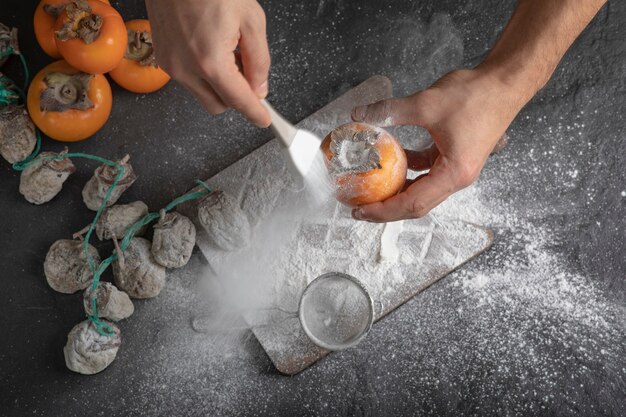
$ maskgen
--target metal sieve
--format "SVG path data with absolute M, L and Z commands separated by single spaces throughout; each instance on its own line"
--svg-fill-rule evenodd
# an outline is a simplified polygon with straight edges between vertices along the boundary
M 331 272 L 319 276 L 308 284 L 301 295 L 298 306 L 298 311 L 294 312 L 275 307 L 239 310 L 235 313 L 267 311 L 273 311 L 285 314 L 283 319 L 273 323 L 259 324 L 242 327 L 230 327 L 230 330 L 250 329 L 275 326 L 289 319 L 298 318 L 301 327 L 308 338 L 317 346 L 330 350 L 341 350 L 356 345 L 365 337 L 371 328 L 374 318 L 374 310 L 373 301 L 368 291 L 358 279 L 347 274 L 335 272 Z M 207 319 L 211 319 L 211 315 L 201 315 L 192 319 L 192 328 L 196 331 L 206 333 L 221 332 L 212 325 L 206 326 L 202 323 Z
M 298 309 L 298 316 L 302 329 L 312 342 L 318 346 L 330 350 L 341 350 L 355 345 L 363 339 L 371 328 L 374 318 L 374 308 L 372 298 L 362 283 L 352 276 L 342 273 L 332 272 L 317 277 L 307 286 L 301 296 Z

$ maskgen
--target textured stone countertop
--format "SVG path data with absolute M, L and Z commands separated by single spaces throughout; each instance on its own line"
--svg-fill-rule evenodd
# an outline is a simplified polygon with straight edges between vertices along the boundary
M 494 228 L 497 239 L 492 249 L 380 321 L 358 347 L 332 355 L 291 379 L 277 374 L 258 342 L 247 333 L 216 338 L 192 332 L 188 322 L 201 303 L 194 288 L 205 263 L 198 250 L 187 267 L 170 273 L 167 286 L 158 299 L 136 303 L 136 313 L 122 325 L 123 345 L 115 362 L 103 373 L 86 378 L 65 368 L 62 350 L 68 331 L 84 317 L 79 294 L 69 296 L 53 292 L 45 282 L 42 264 L 49 245 L 86 225 L 93 214 L 82 205 L 81 189 L 96 165 L 81 160 L 59 196 L 44 206 L 32 206 L 18 194 L 19 174 L 2 160 L 0 168 L 0 416 L 173 416 L 320 415 L 329 416 L 428 415 L 556 415 L 613 416 L 626 415 L 626 133 L 626 2 L 607 3 L 565 57 L 549 84 L 524 108 L 510 128 L 510 146 L 488 162 L 476 186 L 448 205 L 460 204 Z M 500 33 L 514 7 L 514 1 L 412 1 L 338 0 L 296 1 L 264 0 L 272 59 L 270 100 L 288 118 L 297 122 L 371 75 L 382 74 L 393 80 L 396 96 L 423 88 L 448 71 L 477 64 Z M 153 211 L 191 188 L 195 178 L 208 178 L 269 140 L 270 132 L 252 127 L 232 110 L 218 117 L 208 116 L 181 86 L 173 82 L 153 95 L 134 95 L 114 86 L 114 105 L 110 121 L 93 139 L 71 145 L 71 150 L 115 158 L 128 153 L 140 178 L 124 197 L 124 201 L 144 200 Z M 34 41 L 31 20 L 37 1 L 3 0 L 0 22 L 20 28 L 20 43 L 34 73 L 49 61 Z M 142 0 L 111 0 L 126 19 L 146 17 Z M 13 58 L 5 72 L 17 78 L 19 64 Z M 59 150 L 62 144 L 45 139 L 43 150 Z M 410 130 L 397 130 L 410 143 Z M 99 245 L 103 254 L 111 247 Z

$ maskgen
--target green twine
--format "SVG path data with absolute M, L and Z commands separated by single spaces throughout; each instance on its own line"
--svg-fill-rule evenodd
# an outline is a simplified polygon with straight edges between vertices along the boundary
M 124 167 L 116 162 L 94 155 L 82 153 L 70 153 L 59 155 L 45 155 L 37 157 L 41 148 L 41 137 L 40 132 L 37 128 L 36 133 L 37 140 L 35 149 L 27 158 L 11 165 L 17 171 L 21 171 L 46 159 L 60 160 L 67 158 L 84 158 L 97 161 L 117 169 L 118 173 L 106 194 L 92 221 L 83 241 L 83 249 L 93 275 L 92 284 L 92 296 L 91 300 L 92 314 L 87 314 L 88 319 L 92 322 L 99 334 L 106 336 L 114 334 L 113 329 L 100 319 L 97 306 L 96 291 L 102 274 L 118 256 L 116 252 L 101 262 L 97 268 L 94 261 L 89 252 L 89 241 L 98 221 L 119 181 L 124 177 Z M 12 80 L 4 75 L 0 76 L 0 107 L 8 105 L 17 105 L 20 99 L 26 103 L 25 92 L 28 86 L 30 77 L 26 60 L 21 53 L 10 47 L 0 53 L 0 59 L 13 54 L 19 56 L 23 67 L 25 80 L 23 90 L 16 86 Z M 120 244 L 120 250 L 126 250 L 136 233 L 144 226 L 160 217 L 159 211 L 148 214 L 129 227 Z M 167 212 L 184 202 L 199 198 L 213 191 L 202 181 L 196 180 L 205 190 L 189 193 L 177 198 L 171 202 L 163 209 Z
M 96 290 L 102 274 L 111 264 L 114 260 L 118 259 L 118 254 L 114 253 L 100 263 L 96 269 L 95 263 L 89 252 L 89 241 L 99 219 L 109 200 L 112 193 L 124 175 L 124 167 L 117 163 L 98 156 L 82 153 L 69 153 L 61 155 L 44 155 L 34 159 L 32 154 L 24 161 L 13 164 L 14 169 L 21 171 L 46 159 L 60 160 L 67 158 L 84 158 L 97 161 L 116 168 L 119 172 L 109 188 L 103 200 L 92 221 L 83 241 L 83 249 L 93 275 L 92 284 L 92 297 L 91 302 L 92 314 L 87 316 L 92 322 L 98 332 L 103 335 L 112 335 L 114 332 L 108 324 L 100 320 L 97 307 Z M 126 250 L 137 232 L 146 225 L 160 217 L 160 212 L 153 212 L 146 215 L 129 227 L 119 246 L 122 251 Z M 212 192 L 206 183 L 196 180 L 205 190 L 189 193 L 177 198 L 164 207 L 164 211 L 168 212 L 180 204 L 195 199 L 199 198 Z
M 93 296 L 91 300 L 93 315 L 88 315 L 88 317 L 93 323 L 99 333 L 103 335 L 111 335 L 113 332 L 109 325 L 99 320 L 97 309 L 96 295 L 95 291 L 100 280 L 100 276 L 110 265 L 114 260 L 118 259 L 118 254 L 114 253 L 101 262 L 98 268 L 94 271 L 92 270 L 94 275 L 92 283 L 92 288 Z M 129 227 L 119 245 L 121 251 L 126 250 L 137 232 L 146 225 L 160 217 L 160 212 L 153 212 L 146 215 Z M 197 183 L 203 186 L 205 190 L 195 192 L 191 192 L 175 199 L 163 208 L 164 212 L 169 212 L 178 205 L 187 201 L 199 198 L 212 192 L 208 185 L 200 180 L 196 180 Z M 98 212 L 85 238 L 86 243 L 88 240 L 88 236 L 95 225 L 99 214 Z M 101 207 L 101 210 L 106 204 L 108 194 Z M 109 190 L 110 192 L 114 187 L 114 182 Z M 87 245 L 84 252 L 89 256 L 87 250 Z

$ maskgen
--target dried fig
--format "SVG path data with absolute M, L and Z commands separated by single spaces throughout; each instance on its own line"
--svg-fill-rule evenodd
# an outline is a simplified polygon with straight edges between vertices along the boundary
M 194 225 L 190 219 L 176 212 L 165 213 L 162 209 L 160 219 L 154 227 L 154 232 L 151 250 L 153 256 L 156 262 L 167 268 L 178 268 L 186 265 L 190 258 L 195 244 L 196 236 L 196 230 Z
M 59 153 L 49 152 L 42 152 L 33 165 L 26 168 L 21 174 L 19 190 L 26 200 L 34 204 L 42 204 L 49 201 L 57 195 L 61 190 L 63 184 L 67 179 L 76 169 L 72 162 L 69 158 L 58 159 L 42 158 L 51 155 L 63 155 L 67 153 L 67 147 Z
M 82 290 L 89 286 L 93 275 L 89 263 L 85 254 L 82 241 L 62 239 L 53 243 L 46 256 L 44 263 L 44 271 L 48 284 L 56 291 L 69 294 Z M 96 267 L 100 264 L 100 257 L 96 248 L 89 244 L 88 251 Z
M 37 140 L 35 127 L 23 105 L 15 106 L 9 105 L 0 110 L 0 155 L 11 164 L 24 160 L 33 152 Z
M 151 253 L 151 244 L 149 240 L 137 237 L 132 239 L 128 247 L 119 258 L 113 262 L 113 273 L 115 282 L 119 288 L 127 293 L 130 297 L 139 299 L 156 297 L 164 287 L 165 283 L 166 272 L 164 267 L 156 263 Z
M 64 348 L 64 353 L 66 365 L 69 369 L 75 372 L 87 375 L 95 374 L 103 370 L 111 364 L 115 358 L 121 344 L 121 337 L 119 328 L 114 324 L 110 322 L 105 322 L 113 331 L 113 335 L 101 335 L 97 330 L 94 324 L 89 320 L 85 320 L 76 325 L 69 333 L 67 342 Z
M 18 37 L 18 33 L 17 28 L 10 28 L 4 24 L 0 23 L 0 67 L 5 63 L 11 53 L 19 52 Z
M 101 282 L 97 284 L 96 292 L 96 298 L 98 314 L 99 318 L 106 318 L 114 321 L 118 321 L 130 317 L 134 311 L 134 306 L 128 295 L 124 292 L 117 289 L 113 284 L 106 282 Z M 83 301 L 85 312 L 89 315 L 93 315 L 92 304 L 93 292 L 91 284 L 84 292 L 83 297 Z
M 148 208 L 146 204 L 141 201 L 137 201 L 123 205 L 116 205 L 106 209 L 100 218 L 96 226 L 96 234 L 100 240 L 115 238 L 120 238 L 124 236 L 128 228 L 148 214 Z M 145 227 L 137 231 L 136 235 L 141 235 L 145 231 Z
M 218 190 L 202 198 L 198 204 L 198 219 L 205 230 L 209 238 L 219 247 L 228 251 L 238 249 L 245 246 L 249 242 L 251 231 L 249 220 L 246 215 L 230 195 Z
M 102 164 L 94 170 L 94 174 L 86 184 L 82 192 L 84 202 L 89 209 L 97 211 L 101 205 L 110 187 L 113 183 L 118 175 L 118 167 Z M 122 193 L 130 187 L 134 183 L 137 178 L 129 161 L 129 155 L 126 155 L 123 159 L 119 160 L 118 164 L 124 167 L 124 174 L 113 191 L 106 205 L 108 207 L 112 206 L 118 200 Z

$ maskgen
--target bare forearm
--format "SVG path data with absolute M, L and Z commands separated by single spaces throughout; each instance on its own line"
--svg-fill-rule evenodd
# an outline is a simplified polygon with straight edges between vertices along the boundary
M 497 77 L 517 92 L 523 105 L 533 97 L 535 93 L 547 83 L 558 64 L 567 50 L 607 0 L 519 0 L 517 7 L 504 31 L 485 61 L 478 68 Z

